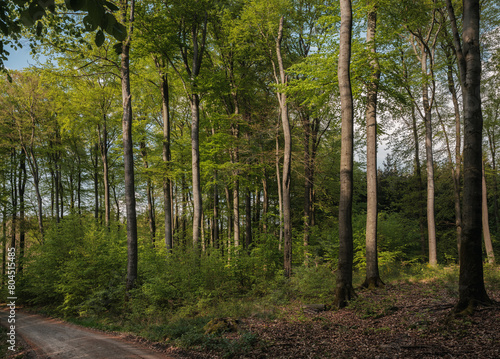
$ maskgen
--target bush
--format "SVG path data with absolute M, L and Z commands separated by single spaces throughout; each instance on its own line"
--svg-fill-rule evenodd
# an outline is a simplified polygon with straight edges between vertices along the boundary
M 65 315 L 97 313 L 109 310 L 122 300 L 124 296 L 124 288 L 126 253 L 125 239 L 122 233 L 115 229 L 108 229 L 100 225 L 92 218 L 81 218 L 70 215 L 47 231 L 44 244 L 34 244 L 28 249 L 25 267 L 21 281 L 22 298 L 30 304 L 50 306 Z

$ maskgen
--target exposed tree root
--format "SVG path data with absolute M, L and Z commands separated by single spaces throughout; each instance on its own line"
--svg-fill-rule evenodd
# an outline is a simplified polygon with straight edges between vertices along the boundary
M 453 311 L 454 315 L 459 317 L 472 315 L 476 309 L 478 305 L 485 306 L 490 306 L 494 304 L 494 303 L 487 295 L 479 299 L 473 298 L 466 298 L 459 301 L 455 307 Z
M 377 276 L 377 277 L 366 278 L 364 282 L 361 286 L 363 288 L 365 288 L 369 290 L 372 290 L 376 288 L 382 287 L 386 284 L 380 279 L 381 278 Z
M 337 285 L 336 294 L 334 300 L 333 306 L 338 309 L 340 309 L 346 307 L 349 301 L 357 297 L 357 296 L 351 284 L 347 284 L 339 283 Z

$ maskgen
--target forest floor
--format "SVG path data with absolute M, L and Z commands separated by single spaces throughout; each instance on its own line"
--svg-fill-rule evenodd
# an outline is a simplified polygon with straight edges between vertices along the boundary
M 208 335 L 203 344 L 189 348 L 176 348 L 163 342 L 151 342 L 133 335 L 121 335 L 121 339 L 143 345 L 174 358 L 381 358 L 500 358 L 500 286 L 496 283 L 486 284 L 489 297 L 497 304 L 487 307 L 480 307 L 470 316 L 457 317 L 452 315 L 452 309 L 457 300 L 456 283 L 437 280 L 406 280 L 392 283 L 374 290 L 357 290 L 358 297 L 346 308 L 339 311 L 322 311 L 317 313 L 304 307 L 307 303 L 297 301 L 276 309 L 276 315 L 270 318 L 259 315 L 236 319 L 226 318 L 227 328 L 219 325 L 220 332 Z M 225 343 L 224 350 L 213 343 Z M 32 355 L 25 358 L 37 358 Z

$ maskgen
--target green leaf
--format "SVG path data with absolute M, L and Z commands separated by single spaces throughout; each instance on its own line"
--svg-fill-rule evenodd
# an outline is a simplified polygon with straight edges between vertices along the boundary
M 90 20 L 90 17 L 88 15 L 83 18 L 83 23 L 85 27 L 86 31 L 90 31 L 91 32 L 97 29 L 97 24 L 93 24 Z
M 34 22 L 32 17 L 29 12 L 27 8 L 26 10 L 22 11 L 21 14 L 21 20 L 24 25 L 29 27 L 33 26 Z
M 105 36 L 102 30 L 98 30 L 95 37 L 95 43 L 97 47 L 101 47 L 104 42 L 105 38 Z
M 121 42 L 120 42 L 113 45 L 114 50 L 117 55 L 121 55 L 123 49 L 122 45 L 123 46 Z
M 119 7 L 112 3 L 108 1 L 104 1 L 104 4 L 109 10 L 114 11 L 118 11 L 119 9 Z
M 88 0 L 87 3 L 87 8 L 88 12 L 89 20 L 93 25 L 100 26 L 102 22 L 105 15 L 105 11 L 103 6 L 98 2 L 94 0 Z
M 84 0 L 66 0 L 66 5 L 68 8 L 73 10 L 78 11 L 84 8 L 86 1 Z
M 112 34 L 115 39 L 119 41 L 123 41 L 126 39 L 127 33 L 125 26 L 123 24 L 116 22 L 113 26 Z

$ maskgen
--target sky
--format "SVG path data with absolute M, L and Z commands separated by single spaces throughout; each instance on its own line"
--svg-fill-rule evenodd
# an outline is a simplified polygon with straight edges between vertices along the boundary
M 27 44 L 22 47 L 24 48 L 19 48 L 15 50 L 7 46 L 7 50 L 10 54 L 7 61 L 5 63 L 5 67 L 12 70 L 19 70 L 30 66 L 36 63 L 30 54 L 30 48 Z

